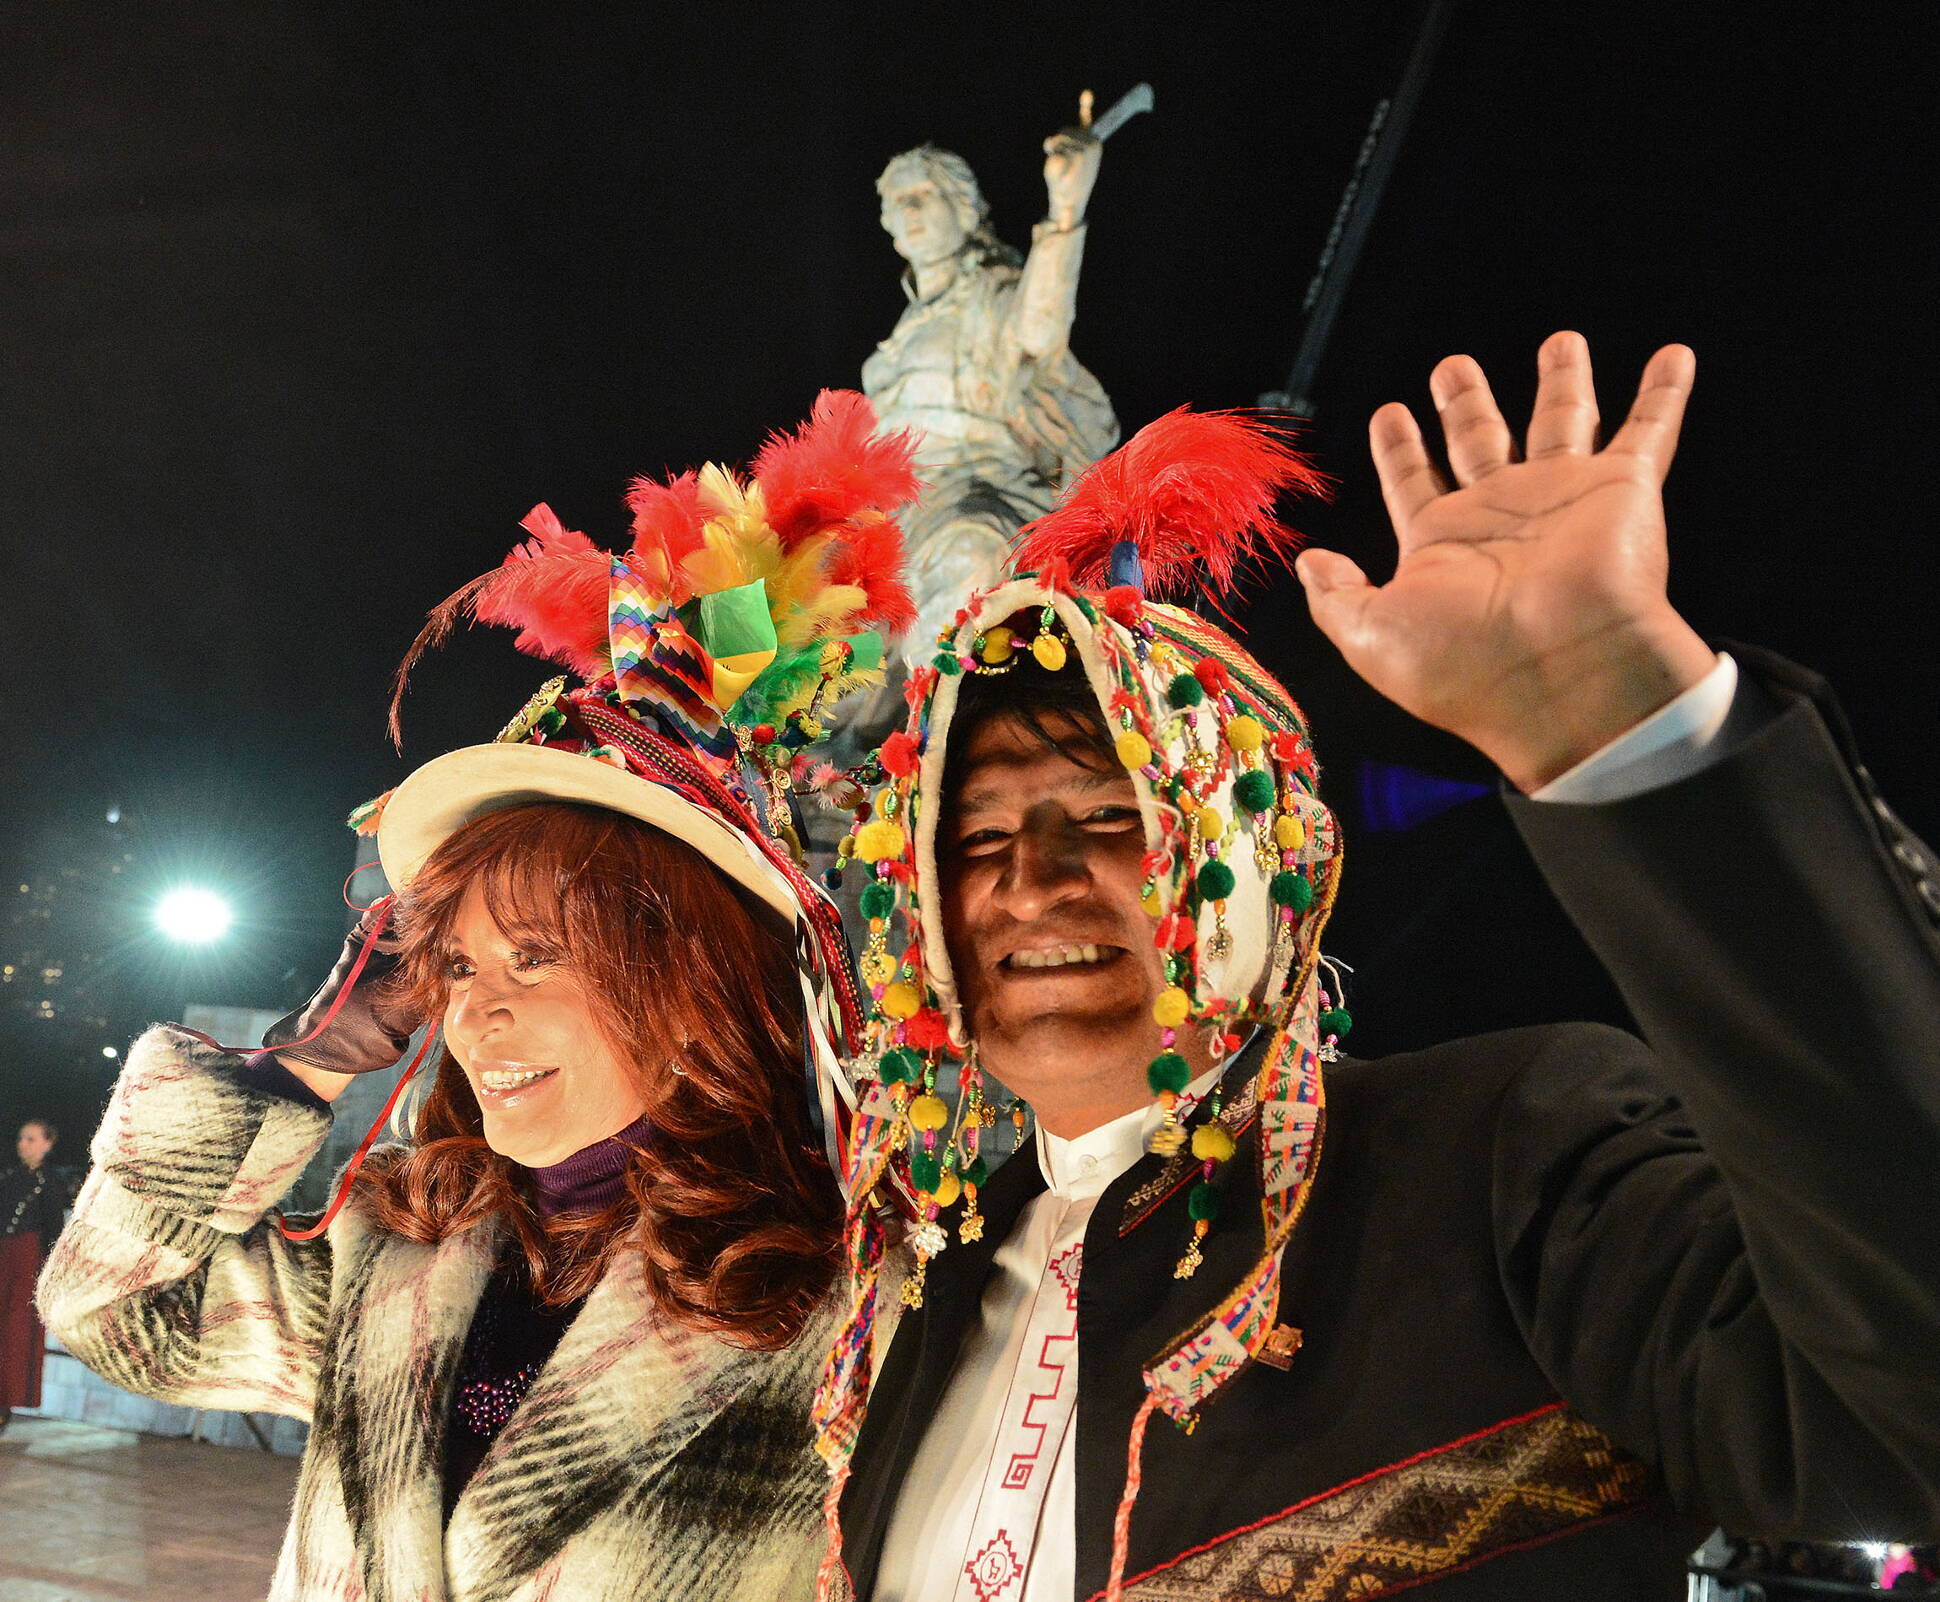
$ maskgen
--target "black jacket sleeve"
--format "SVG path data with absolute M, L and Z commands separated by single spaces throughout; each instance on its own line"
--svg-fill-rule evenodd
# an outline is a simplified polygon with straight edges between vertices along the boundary
M 1620 987 L 1651 1048 L 1604 1056 L 1594 1073 L 1557 1060 L 1533 1066 L 1504 1108 L 1497 1154 L 1497 1236 L 1506 1287 L 1531 1348 L 1569 1402 L 1625 1445 L 1659 1464 L 1676 1501 L 1750 1535 L 1918 1541 L 1940 1538 L 1940 940 L 1936 939 L 1932 858 L 1872 795 L 1823 687 L 1787 664 L 1764 662 L 1758 674 L 1778 713 L 1724 760 L 1681 782 L 1609 805 L 1509 804 L 1546 878 Z

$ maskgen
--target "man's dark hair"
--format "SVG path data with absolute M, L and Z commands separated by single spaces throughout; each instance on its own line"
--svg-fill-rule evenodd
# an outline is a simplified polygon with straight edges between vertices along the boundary
M 978 729 L 995 717 L 1013 718 L 1046 747 L 1060 752 L 1075 764 L 1092 771 L 1112 771 L 1118 766 L 1113 741 L 1096 697 L 1073 650 L 1063 669 L 1048 671 L 1026 652 L 1017 653 L 1008 672 L 966 674 L 951 724 L 945 764 L 946 774 Z
M 58 1128 L 52 1121 L 41 1117 L 30 1117 L 25 1119 L 19 1127 L 22 1132 L 29 1126 L 40 1127 L 50 1144 L 57 1143 L 59 1136 Z

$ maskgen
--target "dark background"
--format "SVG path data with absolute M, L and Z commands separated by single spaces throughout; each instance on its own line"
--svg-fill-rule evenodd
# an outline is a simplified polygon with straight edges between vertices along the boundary
M 338 886 L 355 859 L 342 815 L 436 752 L 488 737 L 546 673 L 494 630 L 461 640 L 418 673 L 400 759 L 381 730 L 388 676 L 430 604 L 503 557 L 534 500 L 614 541 L 628 476 L 748 453 L 828 385 L 849 384 L 902 305 L 871 182 L 889 154 L 930 137 L 972 161 L 1006 237 L 1022 243 L 1043 205 L 1040 145 L 1092 86 L 1101 106 L 1144 77 L 1160 104 L 1110 143 L 1095 198 L 1074 348 L 1110 391 L 1128 431 L 1175 404 L 1242 405 L 1281 383 L 1300 334 L 1299 302 L 1373 104 L 1397 82 L 1418 3 L 1012 6 L 385 7 L 247 0 L 129 9 L 15 0 L 0 13 L 0 489 L 5 708 L 1 928 L 25 965 L 0 990 L 0 1124 L 38 1110 L 85 1127 L 112 1073 L 99 1047 L 191 1000 L 279 1007 L 309 991 L 344 925 Z M 1320 375 L 1310 447 L 1343 491 L 1299 521 L 1380 575 L 1392 545 L 1365 456 L 1365 416 L 1387 398 L 1424 402 L 1427 369 L 1453 349 L 1481 358 L 1512 416 L 1527 406 L 1536 343 L 1562 325 L 1588 334 L 1612 414 L 1657 343 L 1691 342 L 1701 377 L 1670 493 L 1675 598 L 1701 630 L 1774 646 L 1834 678 L 1885 789 L 1929 836 L 1940 826 L 1927 469 L 1934 423 L 1926 319 L 1933 172 L 1912 160 L 1928 123 L 1926 6 L 1555 7 L 1466 0 L 1454 20 Z M 1355 777 L 1368 760 L 1487 782 L 1481 759 L 1387 707 L 1348 675 L 1283 577 L 1247 613 L 1253 647 L 1306 704 L 1350 837 L 1349 881 L 1331 944 L 1355 968 L 1359 1052 L 1535 1018 L 1617 1015 L 1615 1002 L 1488 799 L 1399 833 L 1369 826 Z M 198 958 L 162 946 L 145 921 L 160 888 L 195 877 L 238 902 L 238 931 Z

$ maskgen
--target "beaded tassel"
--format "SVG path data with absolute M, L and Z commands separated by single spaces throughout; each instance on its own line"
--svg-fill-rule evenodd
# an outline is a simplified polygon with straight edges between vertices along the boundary
M 1188 1211 L 1193 1221 L 1192 1234 L 1187 1251 L 1175 1270 L 1175 1279 L 1190 1279 L 1203 1261 L 1201 1246 L 1217 1217 L 1221 1194 L 1213 1182 L 1217 1168 L 1232 1157 L 1237 1149 L 1234 1138 L 1217 1120 L 1222 1105 L 1215 1093 L 1207 1120 L 1192 1131 L 1190 1144 L 1193 1156 L 1201 1161 L 1201 1172 L 1188 1197 Z

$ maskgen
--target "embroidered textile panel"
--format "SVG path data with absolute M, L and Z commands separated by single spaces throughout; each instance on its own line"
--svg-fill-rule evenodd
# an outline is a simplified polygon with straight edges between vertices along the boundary
M 1648 1474 L 1602 1434 L 1558 1405 L 1422 1455 L 1315 1498 L 1261 1525 L 1235 1533 L 1127 1584 L 1126 1602 L 1362 1602 L 1616 1513 L 1645 1500 Z

